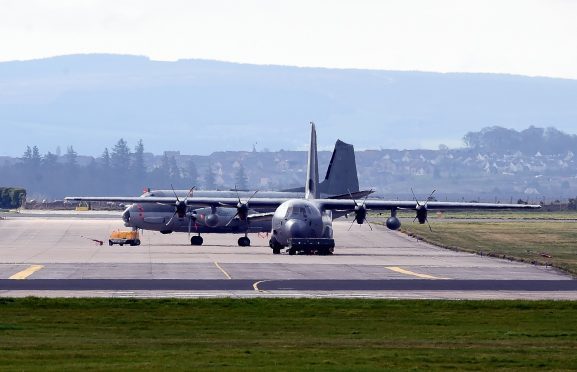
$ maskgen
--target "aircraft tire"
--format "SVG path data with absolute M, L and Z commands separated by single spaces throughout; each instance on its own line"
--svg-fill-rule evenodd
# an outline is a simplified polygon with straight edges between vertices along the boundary
M 274 247 L 273 250 L 273 254 L 275 254 L 276 255 L 281 253 L 281 249 L 277 247 Z
M 294 255 L 296 254 L 296 250 L 294 248 L 290 248 L 289 251 L 289 255 Z
M 243 247 L 250 246 L 250 239 L 247 237 L 242 237 L 238 239 L 238 245 Z
M 203 243 L 203 238 L 200 236 L 193 236 L 190 241 L 191 243 L 191 245 L 198 246 L 202 245 Z

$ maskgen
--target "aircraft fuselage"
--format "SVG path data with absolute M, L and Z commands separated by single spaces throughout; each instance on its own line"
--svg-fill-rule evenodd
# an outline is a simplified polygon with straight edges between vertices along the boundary
M 197 233 L 235 233 L 258 232 L 271 232 L 271 223 L 270 219 L 248 223 L 235 217 L 236 209 L 224 207 L 216 207 L 198 208 L 187 212 L 185 216 L 181 218 L 174 215 L 174 206 L 170 205 L 154 204 L 143 203 L 130 205 L 123 213 L 123 218 L 125 226 L 140 229 L 158 231 L 166 233 L 173 232 L 186 232 Z

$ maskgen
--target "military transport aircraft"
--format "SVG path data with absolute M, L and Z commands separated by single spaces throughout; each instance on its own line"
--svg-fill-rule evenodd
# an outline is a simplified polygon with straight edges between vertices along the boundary
M 380 211 L 390 211 L 390 216 L 386 221 L 386 226 L 393 231 L 399 229 L 401 224 L 396 215 L 398 209 L 410 209 L 416 212 L 416 219 L 420 224 L 428 223 L 427 218 L 428 210 L 465 209 L 531 209 L 540 208 L 540 205 L 523 205 L 515 204 L 447 202 L 392 201 L 368 199 L 358 202 L 354 199 L 336 199 L 320 198 L 315 125 L 311 122 L 311 139 L 308 156 L 304 198 L 254 198 L 243 201 L 239 198 L 186 196 L 183 200 L 178 197 L 160 196 L 117 198 L 79 197 L 68 197 L 69 201 L 111 201 L 133 203 L 143 209 L 138 218 L 145 218 L 144 206 L 153 204 L 162 205 L 172 209 L 174 216 L 183 219 L 193 213 L 210 210 L 212 215 L 218 207 L 236 208 L 235 218 L 248 224 L 257 223 L 249 220 L 250 211 L 271 210 L 275 212 L 262 212 L 260 217 L 266 220 L 270 219 L 271 233 L 269 244 L 274 254 L 278 254 L 286 247 L 291 255 L 299 252 L 325 254 L 333 253 L 335 245 L 333 237 L 332 219 L 347 213 L 354 213 L 354 222 L 361 224 L 367 222 L 366 216 L 369 210 Z M 205 219 L 212 217 L 206 214 Z

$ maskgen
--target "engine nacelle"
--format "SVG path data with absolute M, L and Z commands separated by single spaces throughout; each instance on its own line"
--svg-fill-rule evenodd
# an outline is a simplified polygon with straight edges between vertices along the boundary
M 355 207 L 355 220 L 357 223 L 357 224 L 361 225 L 365 222 L 367 213 L 366 207 L 364 205 L 360 205 Z
M 427 221 L 427 216 L 428 212 L 426 206 L 422 205 L 416 208 L 416 217 L 419 223 L 422 224 L 426 223 Z
M 182 201 L 178 201 L 175 205 L 175 212 L 178 217 L 182 219 L 183 218 L 186 216 L 187 209 L 187 205 L 186 202 Z
M 210 213 L 212 214 L 208 214 L 205 218 L 205 224 L 210 227 L 214 227 L 218 225 L 219 219 L 218 215 L 214 213 Z
M 237 205 L 237 214 L 240 220 L 245 221 L 246 221 L 248 217 L 248 213 L 249 209 L 247 203 L 243 203 L 239 202 Z
M 397 230 L 400 228 L 401 224 L 400 220 L 395 216 L 390 216 L 392 217 L 387 218 L 386 223 L 386 227 L 389 229 L 393 230 Z

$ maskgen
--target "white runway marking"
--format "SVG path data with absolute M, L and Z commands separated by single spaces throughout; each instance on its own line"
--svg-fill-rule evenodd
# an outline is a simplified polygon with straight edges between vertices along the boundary
M 230 275 L 218 264 L 219 263 L 215 261 L 214 263 L 217 268 L 225 275 L 227 279 L 232 279 Z

